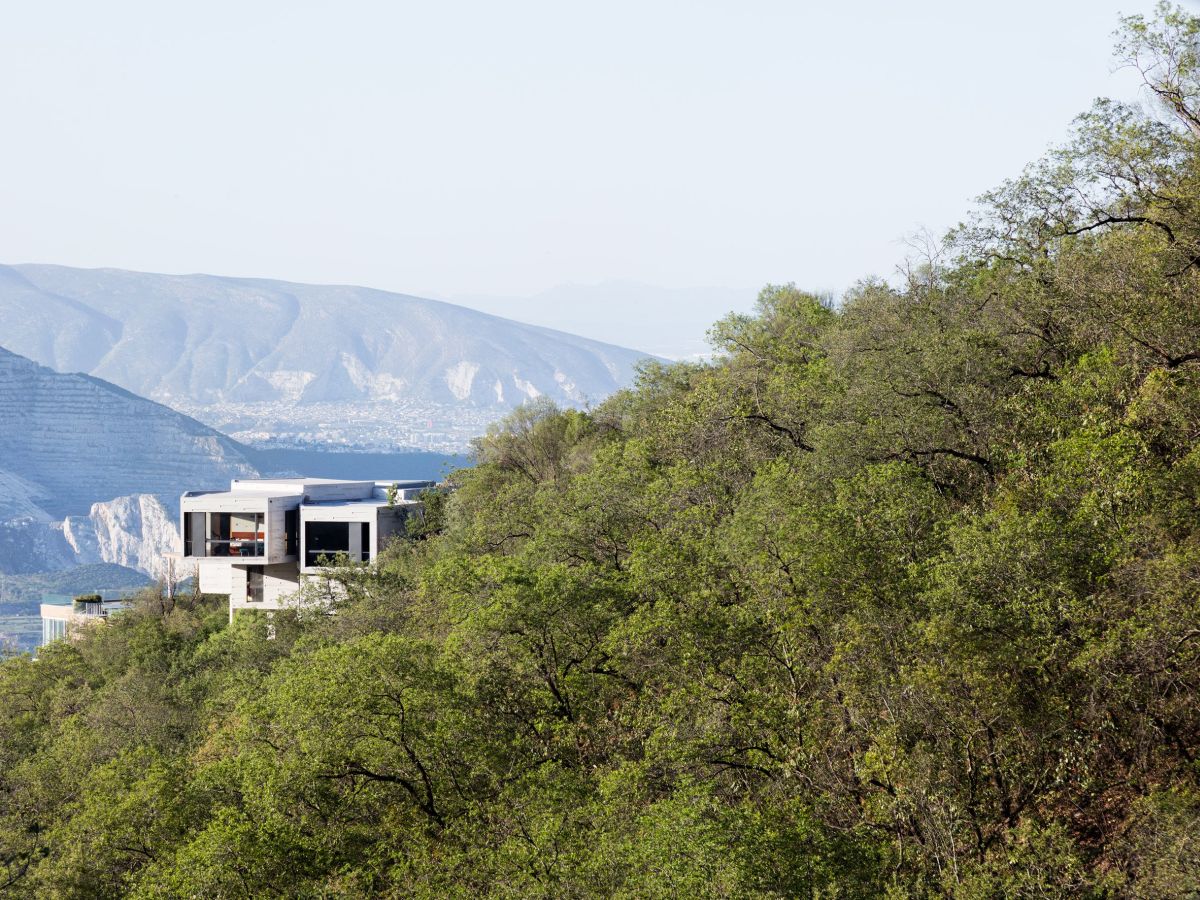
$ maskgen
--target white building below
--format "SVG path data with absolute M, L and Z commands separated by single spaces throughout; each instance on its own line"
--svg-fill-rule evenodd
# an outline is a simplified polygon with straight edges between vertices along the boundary
M 69 637 L 82 626 L 107 622 L 109 615 L 127 609 L 129 604 L 121 599 L 105 599 L 99 594 L 80 595 L 69 602 L 43 603 L 39 606 L 42 625 L 42 647 L 55 640 Z

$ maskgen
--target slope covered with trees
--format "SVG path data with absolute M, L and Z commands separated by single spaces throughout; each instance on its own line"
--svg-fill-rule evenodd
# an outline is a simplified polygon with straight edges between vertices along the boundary
M 1126 21 L 1120 52 L 1145 72 L 1162 116 L 1103 101 L 1078 121 L 1067 144 L 985 199 L 980 215 L 897 286 L 866 281 L 836 307 L 788 286 L 765 289 L 756 315 L 719 322 L 713 364 L 646 367 L 637 386 L 590 412 L 528 406 L 492 428 L 449 498 L 434 498 L 419 532 L 374 569 L 345 569 L 334 616 L 314 609 L 276 618 L 274 640 L 252 616 L 227 624 L 219 602 L 190 596 L 171 606 L 154 598 L 83 640 L 0 665 L 0 891 L 29 896 L 732 896 L 1177 897 L 1200 891 L 1200 128 L 1199 21 L 1165 7 L 1156 22 Z

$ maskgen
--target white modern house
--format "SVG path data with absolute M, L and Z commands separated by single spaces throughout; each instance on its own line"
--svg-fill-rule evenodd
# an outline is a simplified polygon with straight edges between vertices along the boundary
M 230 600 L 230 618 L 239 609 L 277 610 L 300 589 L 303 578 L 319 574 L 324 566 L 336 561 L 370 562 L 393 537 L 405 534 L 407 518 L 420 513 L 419 493 L 435 485 L 432 481 L 355 481 L 313 478 L 280 478 L 276 479 L 235 479 L 227 491 L 188 491 L 181 496 L 182 571 L 196 571 L 202 593 L 227 594 Z

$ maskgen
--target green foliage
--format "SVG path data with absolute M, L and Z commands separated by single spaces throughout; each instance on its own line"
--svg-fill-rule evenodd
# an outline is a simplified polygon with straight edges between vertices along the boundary
M 527 897 L 1183 897 L 1200 895 L 1200 233 L 1200 139 L 1189 117 L 1200 98 L 1196 50 L 1200 21 L 1165 7 L 1156 23 L 1128 19 L 1120 52 L 1142 70 L 1169 113 L 1162 120 L 1107 102 L 1079 119 L 1069 142 L 986 199 L 982 217 L 952 237 L 953 262 L 914 262 L 903 285 L 863 282 L 839 306 L 786 285 L 765 288 L 756 311 L 715 325 L 713 363 L 646 364 L 635 387 L 586 412 L 533 403 L 496 424 L 476 443 L 476 467 L 458 473 L 376 565 L 338 567 L 298 612 L 275 614 L 271 641 L 263 619 L 246 613 L 228 624 L 220 602 L 147 594 L 109 626 L 0 665 L 0 893 L 44 897 L 474 896 Z

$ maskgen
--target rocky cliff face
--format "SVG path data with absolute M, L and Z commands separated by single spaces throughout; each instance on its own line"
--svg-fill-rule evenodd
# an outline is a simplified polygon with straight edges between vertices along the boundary
M 89 514 L 52 521 L 27 517 L 0 522 L 0 574 L 16 575 L 59 571 L 92 564 L 111 563 L 140 571 L 154 578 L 166 577 L 170 568 L 164 554 L 179 551 L 180 543 L 174 514 L 157 498 L 151 495 L 133 495 L 93 504 Z
M 112 563 L 140 571 L 156 578 L 166 576 L 169 567 L 163 555 L 181 550 L 176 517 L 157 497 L 142 494 L 117 498 L 111 501 L 93 504 L 89 516 L 71 516 L 53 526 L 62 531 L 65 541 L 75 554 L 74 564 Z

